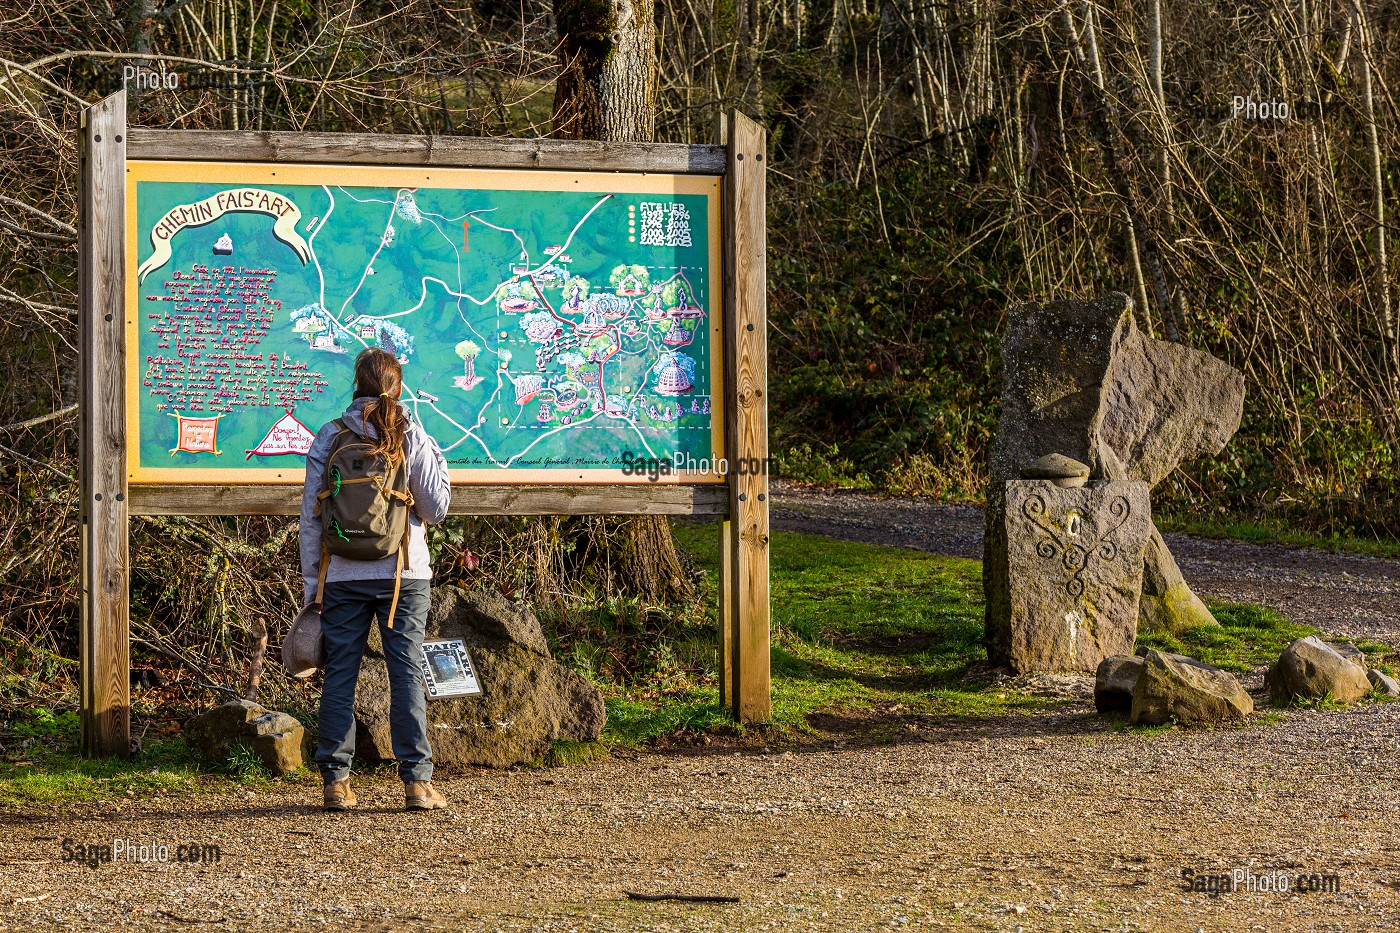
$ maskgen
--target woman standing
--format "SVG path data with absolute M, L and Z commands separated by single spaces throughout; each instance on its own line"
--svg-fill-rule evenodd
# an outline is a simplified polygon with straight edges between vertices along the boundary
M 341 417 L 321 428 L 308 452 L 300 524 L 300 549 L 307 604 L 314 604 L 323 586 L 320 607 L 325 648 L 324 684 L 319 709 L 319 738 L 316 761 L 324 781 L 324 808 L 341 811 L 358 805 L 348 779 L 355 748 L 354 700 L 358 675 L 371 624 L 378 621 L 390 685 L 390 718 L 393 750 L 405 788 L 406 809 L 445 809 L 448 801 L 431 786 L 433 762 L 426 724 L 426 692 L 419 662 L 430 598 L 431 565 L 423 526 L 439 523 L 447 513 L 450 487 L 446 461 L 438 445 L 411 417 L 402 401 L 402 368 L 396 357 L 380 348 L 367 348 L 355 358 L 353 402 Z M 379 559 L 357 560 L 331 554 L 323 544 L 322 504 L 341 487 L 338 477 L 332 490 L 326 490 L 328 459 L 347 442 L 370 445 L 366 457 L 379 458 L 386 471 L 406 469 L 408 494 L 397 494 L 409 511 L 404 551 Z

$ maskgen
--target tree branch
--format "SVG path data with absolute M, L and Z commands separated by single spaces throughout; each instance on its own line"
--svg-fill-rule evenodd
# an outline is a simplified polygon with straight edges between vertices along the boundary
M 52 472 L 72 484 L 77 484 L 76 478 L 47 463 L 30 457 L 4 445 L 0 445 L 0 452 L 33 466 Z
M 76 403 L 44 415 L 0 427 L 0 433 L 6 433 L 32 427 L 64 417 L 76 411 L 78 407 Z

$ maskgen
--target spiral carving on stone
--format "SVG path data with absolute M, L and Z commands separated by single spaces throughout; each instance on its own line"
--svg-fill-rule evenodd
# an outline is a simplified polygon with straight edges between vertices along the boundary
M 1048 520 L 1049 509 L 1044 497 L 1039 494 L 1031 494 L 1022 503 L 1021 512 L 1028 521 L 1027 526 L 1036 536 L 1035 547 L 1037 555 L 1046 560 L 1059 560 L 1069 577 L 1065 584 L 1066 594 L 1076 598 L 1084 593 L 1083 575 L 1092 558 L 1101 562 L 1117 561 L 1120 551 L 1115 539 L 1117 532 L 1131 519 L 1132 507 L 1126 496 L 1116 495 L 1107 506 L 1108 514 L 1117 521 L 1093 542 L 1067 542 Z

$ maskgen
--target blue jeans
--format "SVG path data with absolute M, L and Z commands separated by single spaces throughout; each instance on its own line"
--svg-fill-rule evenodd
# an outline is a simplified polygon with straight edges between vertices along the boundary
M 394 585 L 393 579 L 326 582 L 323 598 L 322 623 L 326 657 L 323 686 L 319 709 L 319 736 L 316 761 L 324 781 L 333 781 L 348 777 L 355 750 L 355 690 L 371 623 L 378 621 L 390 687 L 390 720 L 392 743 L 400 777 L 406 781 L 430 781 L 434 767 L 426 723 L 426 690 L 420 665 L 421 651 L 430 600 L 430 580 L 402 579 L 393 629 L 386 626 Z

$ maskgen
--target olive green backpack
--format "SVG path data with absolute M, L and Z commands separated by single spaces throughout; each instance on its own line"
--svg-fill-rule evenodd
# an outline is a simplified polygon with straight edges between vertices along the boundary
M 408 488 L 408 470 L 406 458 L 390 468 L 382 456 L 372 452 L 373 445 L 337 419 L 333 423 L 338 431 L 331 441 L 322 491 L 318 495 L 315 510 L 322 520 L 322 556 L 315 602 L 322 602 L 330 555 L 355 560 L 379 560 L 398 552 L 394 591 L 387 624 L 392 627 L 399 597 L 401 576 L 406 561 L 410 526 L 409 517 L 414 500 Z

